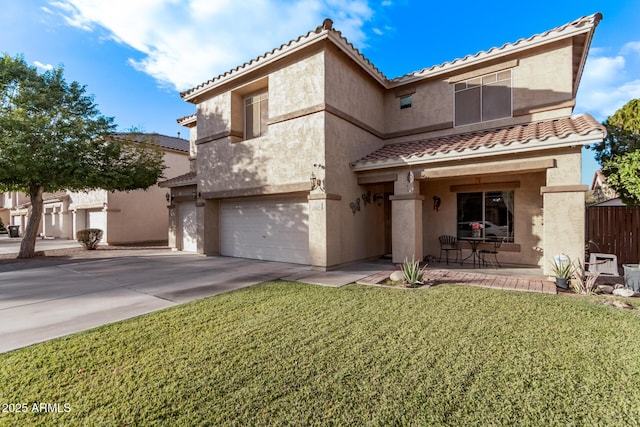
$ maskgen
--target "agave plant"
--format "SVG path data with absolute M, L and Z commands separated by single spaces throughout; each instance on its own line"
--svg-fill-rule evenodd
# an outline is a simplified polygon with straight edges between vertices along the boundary
M 426 269 L 426 264 L 421 270 L 419 261 L 416 261 L 412 255 L 412 260 L 410 261 L 406 258 L 401 266 L 401 270 L 404 276 L 405 282 L 410 286 L 415 286 L 424 284 L 422 280 Z
M 577 259 L 573 270 L 574 272 L 574 279 L 571 283 L 571 287 L 575 293 L 586 295 L 590 295 L 594 294 L 597 288 L 596 283 L 600 273 L 599 272 L 591 273 L 587 272 L 584 267 L 581 261 Z

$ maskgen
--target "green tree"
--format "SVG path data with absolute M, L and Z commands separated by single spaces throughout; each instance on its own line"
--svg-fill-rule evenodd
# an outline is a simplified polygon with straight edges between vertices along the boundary
M 109 137 L 115 129 L 113 118 L 102 116 L 91 95 L 86 95 L 86 88 L 77 82 L 67 83 L 63 75 L 63 68 L 59 67 L 40 74 L 35 67 L 28 66 L 21 56 L 11 57 L 5 54 L 0 61 L 0 191 L 18 191 L 30 195 L 31 211 L 19 252 L 18 258 L 28 258 L 34 255 L 37 235 L 43 211 L 43 193 L 66 190 L 79 191 L 99 188 L 111 191 L 125 191 L 149 187 L 157 182 L 165 168 L 161 152 L 154 147 L 122 138 Z
M 616 191 L 627 205 L 640 205 L 640 99 L 635 99 L 630 101 L 612 115 L 603 123 L 607 129 L 607 137 L 601 142 L 591 147 L 596 151 L 595 158 L 600 164 L 604 174 L 607 178 L 607 184 Z

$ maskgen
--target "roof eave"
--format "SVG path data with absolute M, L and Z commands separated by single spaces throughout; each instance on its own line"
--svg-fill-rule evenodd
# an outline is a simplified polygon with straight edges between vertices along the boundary
M 551 32 L 547 34 L 540 34 L 536 35 L 530 40 L 522 40 L 486 51 L 479 52 L 474 55 L 458 59 L 401 77 L 389 81 L 388 87 L 392 88 L 416 82 L 424 79 L 431 78 L 444 74 L 453 72 L 492 60 L 515 54 L 579 35 L 586 33 L 588 34 L 585 44 L 585 53 L 583 53 L 583 60 L 578 74 L 580 75 L 586 59 L 586 53 L 596 28 L 602 16 L 600 13 L 595 13 L 592 20 L 580 26 L 567 26 L 559 30 L 550 30 Z M 579 81 L 576 77 L 576 89 Z
M 258 59 L 250 62 L 213 79 L 213 80 L 199 88 L 195 89 L 191 92 L 180 95 L 187 102 L 196 103 L 195 100 L 204 94 L 232 81 L 261 69 L 281 59 L 286 56 L 299 51 L 328 38 L 329 32 L 325 30 L 319 33 L 312 32 L 303 38 L 289 45 L 281 46 L 277 52 L 269 53 Z
M 605 136 L 605 132 L 598 130 L 594 130 L 586 134 L 562 138 L 553 137 L 543 140 L 531 140 L 524 143 L 515 142 L 508 144 L 491 147 L 481 147 L 473 150 L 469 149 L 461 151 L 452 151 L 445 153 L 437 153 L 432 155 L 418 156 L 374 162 L 368 162 L 352 166 L 353 172 L 361 172 L 384 169 L 423 165 L 438 163 L 445 161 L 492 157 L 502 155 L 570 147 L 580 145 L 586 145 L 601 141 Z

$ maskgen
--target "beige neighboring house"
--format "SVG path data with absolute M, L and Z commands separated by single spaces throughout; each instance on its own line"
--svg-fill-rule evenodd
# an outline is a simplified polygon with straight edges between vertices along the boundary
M 166 211 L 167 191 L 155 185 L 146 190 L 137 190 L 126 192 L 111 192 L 104 190 L 95 190 L 84 192 L 65 191 L 56 193 L 47 193 L 43 195 L 44 211 L 39 232 L 43 238 L 75 239 L 76 231 L 87 228 L 98 228 L 104 231 L 103 242 L 110 244 L 167 241 L 168 221 Z M 155 144 L 162 150 L 165 165 L 164 176 L 169 178 L 183 174 L 189 170 L 189 142 L 185 139 L 156 134 L 136 134 L 133 140 Z M 30 211 L 30 202 L 27 198 L 10 210 L 11 224 L 20 225 L 20 234 L 25 229 Z
M 5 226 L 14 225 L 11 221 L 12 221 L 11 214 L 10 215 L 11 210 L 24 203 L 28 202 L 29 199 L 24 194 L 12 192 L 6 193 L 0 193 L 0 218 Z
M 551 257 L 561 252 L 577 258 L 584 253 L 584 210 L 586 185 L 581 185 L 581 148 L 604 139 L 604 127 L 587 114 L 572 115 L 579 84 L 594 32 L 602 16 L 597 13 L 528 38 L 394 78 L 387 78 L 326 20 L 320 27 L 263 55 L 182 93 L 182 98 L 195 106 L 195 114 L 177 120 L 190 129 L 191 172 L 160 184 L 171 189 L 169 242 L 174 248 L 206 254 L 301 263 L 321 270 L 390 253 L 394 262 L 439 253 L 439 235 L 469 236 L 469 223 L 484 221 L 487 237 L 491 226 L 505 240 L 500 253 L 500 262 L 543 266 L 548 274 Z
M 607 179 L 602 170 L 599 169 L 595 171 L 588 199 L 589 199 L 590 205 L 606 206 L 626 206 L 619 197 L 616 191 L 609 187 L 607 183 Z

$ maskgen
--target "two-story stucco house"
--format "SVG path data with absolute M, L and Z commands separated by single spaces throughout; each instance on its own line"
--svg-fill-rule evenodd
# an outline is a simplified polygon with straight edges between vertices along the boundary
M 389 80 L 326 20 L 320 27 L 264 55 L 182 93 L 183 99 L 195 105 L 196 113 L 177 121 L 190 129 L 192 171 L 161 185 L 171 188 L 169 243 L 176 248 L 207 254 L 303 263 L 322 269 L 389 253 L 395 262 L 439 253 L 439 235 L 464 236 L 471 221 L 495 226 L 505 241 L 501 248 L 501 262 L 549 267 L 549 258 L 561 251 L 575 258 L 583 255 L 585 186 L 581 184 L 581 147 L 603 139 L 606 130 L 589 115 L 572 115 L 580 79 L 594 31 L 602 16 L 597 13 L 528 38 Z
M 166 190 L 155 185 L 145 190 L 140 190 L 111 192 L 104 190 L 94 190 L 83 192 L 64 191 L 56 193 L 47 193 L 43 194 L 44 210 L 39 232 L 45 238 L 75 239 L 76 231 L 87 228 L 98 228 L 104 231 L 102 242 L 110 244 L 162 241 L 167 240 L 168 222 L 166 211 Z M 185 139 L 156 134 L 126 134 L 118 133 L 114 137 L 125 136 L 135 141 L 156 145 L 162 152 L 165 166 L 164 175 L 169 178 L 184 174 L 190 168 L 188 159 L 189 143 Z M 26 197 L 21 203 L 15 204 L 11 211 L 11 224 L 20 226 L 21 233 L 26 227 L 30 210 L 30 201 Z

